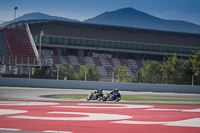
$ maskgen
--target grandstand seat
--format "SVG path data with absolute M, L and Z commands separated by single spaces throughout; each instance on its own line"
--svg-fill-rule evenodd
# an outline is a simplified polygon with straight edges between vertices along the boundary
M 86 64 L 82 57 L 78 56 L 77 57 L 78 63 L 81 65 L 85 65 Z
M 136 62 L 138 66 L 138 67 L 140 70 L 143 66 L 142 60 L 136 60 Z
M 63 56 L 64 58 L 69 65 L 71 65 L 71 63 L 69 57 L 70 56 L 64 55 Z
M 114 66 L 114 62 L 113 64 L 112 58 L 106 58 L 106 60 L 110 63 L 113 68 Z
M 99 57 L 93 57 L 94 62 L 96 66 L 102 66 L 102 63 Z
M 32 46 L 29 38 L 28 34 L 25 29 L 9 28 L 4 28 L 3 30 L 6 40 L 7 40 L 8 48 L 10 52 L 13 62 L 18 63 L 23 63 L 21 64 L 28 63 L 33 64 L 37 63 L 37 59 Z
M 111 67 L 107 66 L 105 66 L 105 69 L 107 73 L 107 75 L 111 75 L 112 70 Z
M 125 66 L 123 65 L 128 66 L 125 60 L 126 59 L 119 59 L 121 65 L 123 66 Z
M 58 55 L 53 55 L 52 57 L 53 61 L 53 65 L 57 65 L 61 64 L 61 62 Z
M 79 65 L 78 61 L 76 56 L 70 55 L 68 56 L 70 64 L 71 65 Z M 67 60 L 68 60 L 68 59 L 67 58 Z

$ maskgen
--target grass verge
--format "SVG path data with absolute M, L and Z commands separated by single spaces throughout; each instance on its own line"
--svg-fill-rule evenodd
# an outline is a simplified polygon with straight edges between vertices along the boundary
M 176 101 L 191 102 L 200 102 L 200 99 L 177 99 L 161 98 L 149 98 L 134 96 L 122 96 L 122 100 L 131 101 Z M 61 98 L 65 98 L 80 99 L 86 99 L 88 95 L 57 95 L 57 97 Z

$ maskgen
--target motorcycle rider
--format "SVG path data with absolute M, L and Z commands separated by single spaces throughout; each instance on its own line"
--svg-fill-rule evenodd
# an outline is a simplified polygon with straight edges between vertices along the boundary
M 90 99 L 95 100 L 102 96 L 103 96 L 103 90 L 102 89 L 98 89 L 96 90 L 92 93 L 91 93 L 89 97 L 91 97 L 87 99 L 89 100 Z
M 121 97 L 120 93 L 119 92 L 118 88 L 116 88 L 110 92 L 111 95 L 113 95 L 109 97 L 108 101 L 114 101 L 117 97 Z
M 96 97 L 97 95 L 97 99 L 101 96 L 103 96 L 103 90 L 102 89 L 98 89 L 97 92 Z

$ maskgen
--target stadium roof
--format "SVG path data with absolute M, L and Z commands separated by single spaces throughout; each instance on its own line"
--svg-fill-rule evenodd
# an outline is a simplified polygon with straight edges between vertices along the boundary
M 192 53 L 192 51 L 200 49 L 200 34 L 187 33 L 177 32 L 163 31 L 144 29 L 125 27 L 105 25 L 85 23 L 81 22 L 73 22 L 53 20 L 29 20 L 25 21 L 21 21 L 5 26 L 8 27 L 19 27 L 28 24 L 31 30 L 31 32 L 34 37 L 39 36 L 42 29 L 45 35 L 48 40 L 51 38 L 56 38 L 64 41 L 66 46 L 72 45 L 77 47 L 84 46 L 84 48 L 91 46 L 90 42 L 94 44 L 93 48 L 102 47 L 108 46 L 108 47 L 113 49 L 118 47 L 118 50 L 123 49 L 130 50 L 131 47 L 133 52 L 135 50 L 139 52 L 147 50 L 151 53 L 151 52 L 156 53 L 154 52 L 159 51 L 159 53 L 166 52 L 172 53 L 177 51 L 179 53 L 187 53 L 186 51 L 190 51 L 189 53 Z M 56 47 L 60 43 L 51 42 L 51 46 Z M 77 42 L 77 44 L 69 44 L 72 39 L 73 42 Z M 80 42 L 88 42 L 88 45 Z M 66 41 L 69 43 L 65 43 Z M 67 47 L 63 45 L 62 45 L 62 46 Z
M 81 22 L 65 21 L 58 20 L 46 19 L 34 19 L 32 20 L 24 20 L 11 23 L 5 26 L 6 27 L 11 27 L 11 28 L 23 26 L 27 24 L 37 24 L 48 23 L 50 22 L 56 24 L 62 24 L 67 25 L 65 24 L 72 25 L 83 26 L 87 26 L 95 28 L 108 29 L 114 29 L 133 32 L 134 31 L 146 32 L 151 33 L 166 34 L 170 34 L 184 36 L 190 36 L 188 35 L 196 36 L 200 37 L 200 34 L 194 33 L 179 32 L 171 31 L 156 30 L 150 29 L 146 29 L 134 27 L 117 26 L 111 25 L 98 24 L 90 23 Z

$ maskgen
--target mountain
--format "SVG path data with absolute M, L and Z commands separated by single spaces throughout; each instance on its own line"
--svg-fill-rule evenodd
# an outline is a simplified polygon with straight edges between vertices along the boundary
M 50 16 L 50 15 L 37 12 L 33 13 L 29 13 L 24 15 L 17 18 L 16 17 L 16 22 L 18 21 L 27 20 L 40 19 L 44 20 L 47 19 L 50 20 L 48 19 L 52 20 L 56 20 L 67 21 L 77 22 L 81 22 L 79 20 L 71 19 L 62 17 L 54 16 Z M 8 24 L 13 22 L 13 20 L 6 22 L 0 25 L 0 26 L 3 25 L 4 26 Z
M 129 27 L 139 28 L 146 29 L 162 30 L 167 31 L 183 32 L 194 33 L 200 34 L 200 25 L 197 25 L 189 22 L 176 20 L 168 20 L 159 18 L 137 10 L 133 8 L 124 8 L 117 10 L 103 13 L 93 18 L 83 21 L 85 23 L 91 23 L 107 25 L 111 25 Z M 80 22 L 82 21 L 62 17 L 54 16 L 47 15 L 42 13 L 36 12 L 37 13 L 32 13 L 26 14 L 20 17 L 16 18 L 16 21 L 26 20 L 39 19 L 61 20 L 62 21 Z M 1 24 L 0 23 L 0 27 L 4 26 L 14 21 L 12 20 Z
M 124 8 L 117 10 L 103 13 L 95 17 L 84 21 L 84 22 L 89 23 L 101 24 L 108 25 L 112 25 L 130 27 L 141 28 L 146 29 L 163 30 L 180 32 L 184 32 L 195 33 L 200 34 L 200 25 L 197 25 L 189 22 L 176 20 L 169 20 L 158 18 L 143 12 L 137 10 L 133 8 Z

